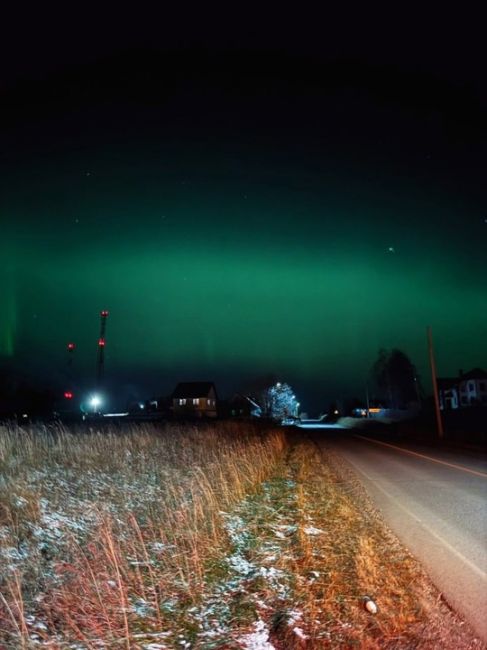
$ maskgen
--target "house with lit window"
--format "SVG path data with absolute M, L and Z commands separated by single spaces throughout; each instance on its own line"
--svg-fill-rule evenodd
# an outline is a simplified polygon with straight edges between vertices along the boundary
M 172 409 L 175 417 L 184 418 L 213 418 L 217 416 L 217 395 L 216 388 L 213 382 L 181 382 L 176 387 L 172 395 Z
M 440 406 L 442 410 L 465 408 L 472 406 L 487 406 L 487 372 L 480 368 L 476 368 L 466 373 L 460 370 L 458 378 L 438 378 L 438 387 Z

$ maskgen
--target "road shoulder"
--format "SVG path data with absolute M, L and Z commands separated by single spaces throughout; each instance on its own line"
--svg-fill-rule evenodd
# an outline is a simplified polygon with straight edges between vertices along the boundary
M 389 527 L 373 502 L 354 468 L 322 439 L 317 445 L 324 461 L 328 464 L 342 486 L 343 490 L 349 495 L 364 521 L 368 523 L 374 535 L 381 542 L 376 551 L 383 555 L 383 570 L 386 575 L 394 563 L 399 560 L 397 567 L 402 570 L 406 561 L 414 573 L 414 579 L 410 586 L 428 623 L 421 629 L 421 624 L 411 622 L 411 627 L 418 626 L 415 632 L 416 640 L 414 647 L 471 648 L 481 648 L 485 646 L 463 619 L 456 613 L 435 586 L 421 565 L 408 551 Z

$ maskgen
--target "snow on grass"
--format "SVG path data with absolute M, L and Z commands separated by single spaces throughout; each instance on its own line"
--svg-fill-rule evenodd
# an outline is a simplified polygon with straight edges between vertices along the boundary
M 275 646 L 269 641 L 269 631 L 264 621 L 260 620 L 254 623 L 254 630 L 253 632 L 242 636 L 239 641 L 245 650 L 275 650 Z
M 220 516 L 228 537 L 229 546 L 227 554 L 216 568 L 218 577 L 213 580 L 211 568 L 208 575 L 208 588 L 201 602 L 185 610 L 184 615 L 186 622 L 196 630 L 196 640 L 205 647 L 223 647 L 232 639 L 243 647 L 263 650 L 272 648 L 265 619 L 270 618 L 277 604 L 281 606 L 290 597 L 292 576 L 275 565 L 288 553 L 291 540 L 287 534 L 282 539 L 274 537 L 274 528 L 281 526 L 285 531 L 295 532 L 298 528 L 289 517 L 293 517 L 293 508 L 295 504 L 294 483 L 278 477 L 263 483 L 258 493 L 244 498 L 230 511 L 220 511 Z M 284 506 L 286 514 L 281 512 Z M 249 626 L 253 631 L 249 633 Z
M 303 528 L 303 532 L 308 535 L 312 535 L 312 536 L 324 534 L 324 531 L 318 528 L 312 526 L 308 526 Z
M 302 628 L 296 625 L 303 617 L 303 612 L 296 610 L 291 610 L 288 614 L 287 624 L 292 630 L 295 635 L 301 639 L 305 640 L 309 638 L 305 633 Z
M 186 546 L 185 530 L 176 517 L 172 526 L 160 517 L 160 504 L 170 504 L 177 516 L 192 511 L 198 488 L 192 463 L 180 461 L 181 448 L 197 457 L 208 451 L 199 444 L 192 447 L 185 437 L 177 439 L 170 463 L 163 442 L 159 457 L 153 453 L 153 440 L 129 438 L 125 444 L 133 446 L 125 451 L 117 438 L 112 438 L 117 452 L 103 458 L 103 466 L 81 439 L 73 437 L 72 445 L 85 445 L 81 457 L 67 448 L 70 457 L 65 462 L 56 458 L 56 451 L 50 452 L 44 466 L 24 468 L 19 462 L 16 479 L 19 489 L 12 493 L 11 504 L 20 513 L 19 536 L 14 542 L 9 526 L 0 528 L 0 558 L 11 572 L 32 562 L 44 579 L 33 588 L 25 605 L 25 623 L 33 644 L 44 645 L 58 640 L 58 631 L 49 616 L 43 619 L 43 611 L 49 611 L 50 592 L 44 590 L 46 584 L 55 589 L 76 570 L 86 573 L 83 564 L 71 564 L 75 552 L 81 548 L 86 563 L 96 558 L 109 521 L 115 545 L 113 557 L 120 555 L 123 586 L 113 567 L 94 565 L 93 583 L 85 583 L 87 604 L 95 585 L 94 601 L 101 596 L 101 616 L 128 616 L 131 636 L 143 649 L 160 650 L 168 648 L 223 647 L 237 643 L 253 650 L 273 649 L 268 624 L 275 612 L 289 608 L 294 588 L 293 555 L 302 517 L 297 516 L 297 485 L 284 463 L 273 478 L 269 478 L 269 461 L 262 465 L 260 483 L 244 484 L 239 500 L 232 498 L 218 502 L 213 525 L 219 527 L 218 545 L 202 559 L 199 576 L 183 565 L 194 547 Z M 294 635 L 305 639 L 305 625 L 296 617 Z M 215 439 L 214 459 L 225 448 Z M 103 640 L 90 638 L 90 647 L 103 647 Z M 180 567 L 168 582 L 168 567 Z M 239 466 L 242 461 L 242 449 L 235 450 Z M 131 517 L 136 518 L 138 529 L 128 526 Z M 63 602 L 70 604 L 69 589 Z M 209 482 L 204 484 L 204 491 L 212 489 Z

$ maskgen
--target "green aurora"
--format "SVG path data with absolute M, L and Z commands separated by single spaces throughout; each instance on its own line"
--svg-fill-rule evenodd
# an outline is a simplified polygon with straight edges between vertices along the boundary
M 431 232 L 431 220 L 414 218 L 415 226 L 408 229 L 407 214 L 386 227 L 381 215 L 361 226 L 362 214 L 345 205 L 341 212 L 336 200 L 327 215 L 326 199 L 304 193 L 287 201 L 284 192 L 258 197 L 247 187 L 247 194 L 229 195 L 219 202 L 216 189 L 212 197 L 193 190 L 191 203 L 183 196 L 140 210 L 125 203 L 119 219 L 115 207 L 103 219 L 98 216 L 96 196 L 82 208 L 64 213 L 58 227 L 51 217 L 19 219 L 11 225 L 7 254 L 16 279 L 2 278 L 6 309 L 2 324 L 2 354 L 49 364 L 54 375 L 65 359 L 65 344 L 71 339 L 77 343 L 76 362 L 80 373 L 89 376 L 95 357 L 99 309 L 109 308 L 107 374 L 130 374 L 130 368 L 161 372 L 161 391 L 180 378 L 182 370 L 197 377 L 218 376 L 225 370 L 244 377 L 275 372 L 299 384 L 335 384 L 343 390 L 359 390 L 379 347 L 399 347 L 407 351 L 426 375 L 425 326 L 431 324 L 435 333 L 439 366 L 443 374 L 485 363 L 485 351 L 478 346 L 485 334 L 487 303 L 481 253 L 473 235 L 471 249 L 458 251 L 458 243 Z M 269 219 L 267 211 L 273 210 L 281 216 Z
M 100 309 L 109 309 L 105 375 L 115 383 L 140 385 L 140 395 L 168 393 L 178 380 L 215 379 L 222 394 L 243 388 L 249 379 L 273 372 L 293 385 L 315 408 L 338 396 L 360 394 L 379 348 L 399 347 L 411 356 L 428 386 L 426 326 L 433 327 L 439 373 L 446 376 L 476 366 L 487 366 L 487 293 L 486 218 L 477 157 L 469 168 L 470 133 L 451 147 L 442 123 L 386 110 L 363 98 L 358 109 L 338 93 L 335 103 L 329 98 L 308 97 L 313 114 L 282 113 L 279 91 L 263 105 L 259 93 L 241 109 L 235 98 L 211 100 L 198 122 L 185 94 L 176 89 L 167 109 L 134 107 L 111 125 L 111 107 L 51 108 L 43 118 L 25 117 L 12 131 L 2 166 L 0 266 L 0 356 L 17 367 L 62 387 L 67 341 L 76 341 L 75 373 L 87 386 L 94 376 Z

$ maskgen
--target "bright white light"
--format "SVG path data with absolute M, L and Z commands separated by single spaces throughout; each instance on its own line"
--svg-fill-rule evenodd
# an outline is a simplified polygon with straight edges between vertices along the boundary
M 129 415 L 129 413 L 127 412 L 122 412 L 118 413 L 105 413 L 104 412 L 103 417 L 125 417 Z
M 94 409 L 95 409 L 101 405 L 102 401 L 101 397 L 97 395 L 93 395 L 90 399 L 90 406 Z

